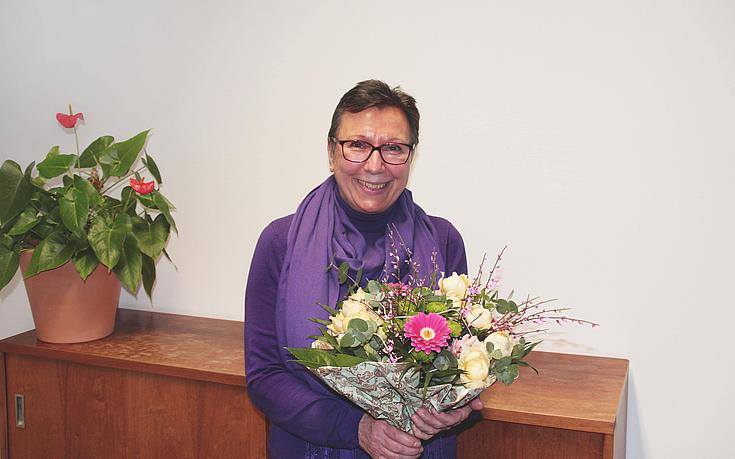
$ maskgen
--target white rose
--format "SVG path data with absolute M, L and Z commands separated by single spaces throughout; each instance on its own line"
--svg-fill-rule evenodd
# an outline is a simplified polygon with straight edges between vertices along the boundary
M 484 343 L 479 341 L 475 335 L 463 343 L 458 360 L 458 369 L 465 371 L 460 376 L 460 380 L 467 388 L 483 388 L 488 386 L 490 382 L 490 359 Z
M 365 293 L 360 290 L 355 294 L 343 301 L 341 309 L 335 316 L 329 316 L 332 323 L 326 327 L 338 336 L 346 333 L 349 326 L 349 322 L 354 318 L 360 318 L 366 321 L 372 321 L 378 326 L 383 323 L 382 319 L 367 305 L 363 302 L 355 298 L 361 291 L 363 299 Z
M 487 330 L 492 326 L 493 320 L 492 312 L 479 304 L 473 304 L 467 312 L 465 317 L 469 325 L 480 330 Z
M 506 357 L 511 355 L 514 344 L 513 339 L 508 332 L 504 331 L 498 331 L 500 332 L 495 332 L 489 335 L 485 338 L 484 343 L 492 342 L 494 346 L 493 354 L 497 356 L 499 352 L 500 358 Z
M 441 292 L 449 297 L 456 298 L 462 300 L 465 296 L 470 283 L 470 279 L 465 274 L 459 275 L 454 273 L 449 277 L 440 279 L 438 283 Z

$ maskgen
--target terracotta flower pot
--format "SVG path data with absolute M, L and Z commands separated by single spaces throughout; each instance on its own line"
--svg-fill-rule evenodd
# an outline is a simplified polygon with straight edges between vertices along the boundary
M 71 261 L 58 268 L 42 272 L 24 280 L 36 329 L 37 339 L 52 343 L 73 343 L 91 341 L 110 335 L 114 329 L 116 311 L 119 301 L 121 286 L 114 273 L 109 272 L 102 264 L 83 282 Z M 32 251 L 23 251 L 20 256 L 21 271 L 25 272 L 30 262 Z

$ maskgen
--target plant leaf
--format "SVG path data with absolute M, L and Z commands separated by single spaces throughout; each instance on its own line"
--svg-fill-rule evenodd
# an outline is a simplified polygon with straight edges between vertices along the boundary
M 99 262 L 91 248 L 88 248 L 74 256 L 73 261 L 75 268 L 80 275 L 81 279 L 86 281 L 86 280 L 91 274 L 97 266 Z
M 76 161 L 77 156 L 72 154 L 54 154 L 56 155 L 47 156 L 42 162 L 38 163 L 37 168 L 40 176 L 46 179 L 50 179 L 66 173 Z
M 87 222 L 89 211 L 89 198 L 85 191 L 74 188 L 70 188 L 65 195 L 61 198 L 59 203 L 60 209 L 60 214 L 62 222 L 71 232 L 81 238 L 84 238 L 85 228 Z
M 99 155 L 114 142 L 114 138 L 111 136 L 102 136 L 91 143 L 82 153 L 79 159 L 79 166 L 83 168 L 88 168 L 97 166 L 99 163 Z
M 171 213 L 173 207 L 169 201 L 158 191 L 153 191 L 151 195 L 154 202 L 159 211 L 163 214 L 165 218 L 173 229 L 178 235 L 178 231 Z
M 11 236 L 22 235 L 31 230 L 41 219 L 36 209 L 30 204 L 20 215 L 8 232 L 7 234 Z
M 56 268 L 62 265 L 71 259 L 74 249 L 67 239 L 62 231 L 54 231 L 47 237 L 40 242 L 34 249 L 29 266 L 24 277 L 29 277 L 38 273 Z
M 74 187 L 78 190 L 84 192 L 87 196 L 88 201 L 91 208 L 96 208 L 102 204 L 103 200 L 100 194 L 91 183 L 80 176 L 76 175 L 74 177 Z
M 163 183 L 159 169 L 157 165 L 151 156 L 150 157 L 146 151 L 143 161 L 142 159 L 143 163 L 156 181 L 159 185 Z
M 127 231 L 105 214 L 97 215 L 90 228 L 88 235 L 89 242 L 98 260 L 102 263 L 109 269 L 113 269 L 119 260 Z
M 344 354 L 337 354 L 331 350 L 327 350 L 308 348 L 286 348 L 296 359 L 300 363 L 310 368 L 318 368 L 324 366 L 351 367 L 370 359 Z
M 156 272 L 155 261 L 147 255 L 143 254 L 142 257 L 142 280 L 144 288 L 151 302 L 152 302 L 152 290 L 155 282 L 156 276 Z
M 98 160 L 106 176 L 122 177 L 127 174 L 140 153 L 145 143 L 149 130 L 146 130 L 129 139 L 122 142 L 112 144 L 99 154 Z
M 170 228 L 169 224 L 163 214 L 159 214 L 152 222 L 146 221 L 145 219 L 138 217 L 132 219 L 133 223 L 133 233 L 137 241 L 141 252 L 155 260 L 159 257 L 166 244 L 169 236 Z
M 30 200 L 33 188 L 27 176 L 23 174 L 19 165 L 11 160 L 5 160 L 0 168 L 0 223 L 4 224 L 12 219 L 26 208 Z
M 142 279 L 142 255 L 140 250 L 134 237 L 126 237 L 124 241 L 123 248 L 118 262 L 114 269 L 115 274 L 122 284 L 131 294 L 136 295 Z
M 19 266 L 19 257 L 16 251 L 8 249 L 0 244 L 0 290 L 6 286 L 14 276 Z

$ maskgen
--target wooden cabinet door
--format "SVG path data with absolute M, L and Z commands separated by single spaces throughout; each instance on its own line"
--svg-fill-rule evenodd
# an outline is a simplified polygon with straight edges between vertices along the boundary
M 265 419 L 252 405 L 244 387 L 86 365 L 21 355 L 6 354 L 7 401 L 14 400 L 14 394 L 23 394 L 25 403 L 25 428 L 16 428 L 13 404 L 8 405 L 8 441 L 11 458 L 256 458 L 265 457 Z

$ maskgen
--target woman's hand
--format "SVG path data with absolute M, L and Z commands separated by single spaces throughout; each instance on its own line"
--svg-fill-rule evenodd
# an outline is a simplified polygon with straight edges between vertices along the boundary
M 413 430 L 413 434 L 418 438 L 422 440 L 426 440 L 443 431 L 452 428 L 465 420 L 473 410 L 479 410 L 483 408 L 483 404 L 479 397 L 473 400 L 467 405 L 461 408 L 444 412 L 438 412 L 422 407 L 412 416 Z
M 360 421 L 358 435 L 361 448 L 370 455 L 373 459 L 413 459 L 418 457 L 423 451 L 420 441 L 415 437 L 392 426 L 385 421 L 373 419 L 370 415 L 365 414 Z

